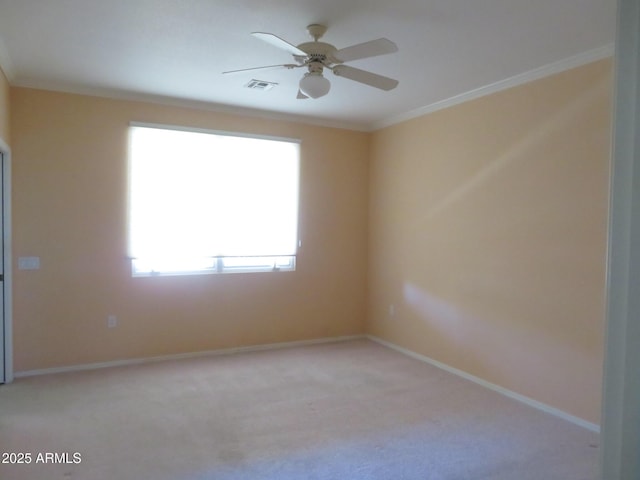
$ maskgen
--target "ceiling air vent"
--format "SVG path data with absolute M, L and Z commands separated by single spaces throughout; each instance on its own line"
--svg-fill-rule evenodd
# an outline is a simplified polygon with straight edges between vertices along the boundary
M 245 87 L 250 89 L 266 91 L 272 89 L 275 85 L 276 87 L 277 83 L 260 80 L 253 79 L 245 85 Z

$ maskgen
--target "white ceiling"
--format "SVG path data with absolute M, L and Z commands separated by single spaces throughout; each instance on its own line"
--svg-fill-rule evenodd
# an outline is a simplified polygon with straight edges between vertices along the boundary
M 267 111 L 279 117 L 300 117 L 313 122 L 367 130 L 406 117 L 438 103 L 547 66 L 576 63 L 610 53 L 615 34 L 616 0 L 115 0 L 0 0 L 0 63 L 12 85 L 198 105 L 212 108 Z M 314 100 L 295 100 L 302 69 L 265 70 L 222 76 L 221 71 L 292 62 L 290 55 L 249 35 L 254 31 L 271 32 L 296 45 L 308 41 L 306 25 L 319 22 L 330 27 L 322 40 L 341 48 L 385 36 L 399 46 L 399 53 L 351 62 L 352 66 L 399 79 L 397 89 L 387 92 L 328 74 L 333 87 L 327 96 Z M 267 92 L 245 89 L 244 85 L 253 78 L 279 83 L 277 87 Z

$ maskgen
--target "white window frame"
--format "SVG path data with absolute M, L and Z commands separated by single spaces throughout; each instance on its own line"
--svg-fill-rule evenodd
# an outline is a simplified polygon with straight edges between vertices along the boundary
M 197 275 L 232 273 L 269 272 L 290 272 L 296 270 L 297 249 L 292 255 L 254 256 L 217 256 L 201 258 L 203 266 L 176 269 L 166 268 L 157 269 L 150 264 L 145 265 L 144 259 L 135 258 L 131 253 L 131 228 L 132 176 L 132 157 L 130 150 L 128 156 L 128 199 L 127 210 L 128 214 L 127 223 L 129 251 L 129 257 L 131 264 L 132 277 L 169 276 Z M 213 135 L 252 139 L 269 140 L 299 144 L 301 143 L 299 139 L 214 130 L 171 125 L 140 122 L 129 122 L 129 135 L 131 135 L 131 127 L 139 127 L 209 134 Z M 296 188 L 299 192 L 300 172 L 300 156 L 298 153 L 297 178 L 298 176 Z M 299 216 L 299 193 L 296 199 L 296 215 Z M 300 241 L 296 239 L 296 245 L 300 247 Z M 252 263 L 250 259 L 257 260 Z

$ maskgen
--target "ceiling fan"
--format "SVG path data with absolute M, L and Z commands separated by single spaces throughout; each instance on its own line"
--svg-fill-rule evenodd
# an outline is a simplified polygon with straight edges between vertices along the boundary
M 296 63 L 263 66 L 223 72 L 225 74 L 244 72 L 253 70 L 275 68 L 306 68 L 307 72 L 300 81 L 297 99 L 320 98 L 329 92 L 331 85 L 328 79 L 322 75 L 325 68 L 332 71 L 335 75 L 387 91 L 394 88 L 399 84 L 397 80 L 343 64 L 347 62 L 397 52 L 398 48 L 393 42 L 385 38 L 381 38 L 337 50 L 333 45 L 319 41 L 328 28 L 324 25 L 312 24 L 306 28 L 313 40 L 296 46 L 271 33 L 257 32 L 250 33 L 255 37 L 292 54 Z

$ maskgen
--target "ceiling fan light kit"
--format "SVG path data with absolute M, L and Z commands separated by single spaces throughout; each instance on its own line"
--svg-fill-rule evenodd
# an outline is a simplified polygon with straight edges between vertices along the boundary
M 249 68 L 224 72 L 224 74 L 245 72 L 258 69 L 275 68 L 307 68 L 308 71 L 299 82 L 298 99 L 312 98 L 316 99 L 324 96 L 329 92 L 331 85 L 328 79 L 323 76 L 324 67 L 330 70 L 336 75 L 386 91 L 393 89 L 398 85 L 398 81 L 384 76 L 345 65 L 344 62 L 382 55 L 397 52 L 398 48 L 393 42 L 385 38 L 378 39 L 344 48 L 339 50 L 331 44 L 319 41 L 328 28 L 324 25 L 312 24 L 306 28 L 313 40 L 296 46 L 271 33 L 259 32 L 252 32 L 253 36 L 291 54 L 296 63 Z
M 328 79 L 323 76 L 321 72 L 310 72 L 305 74 L 303 78 L 300 80 L 299 87 L 300 91 L 309 98 L 319 98 L 325 95 L 329 92 L 331 85 Z

